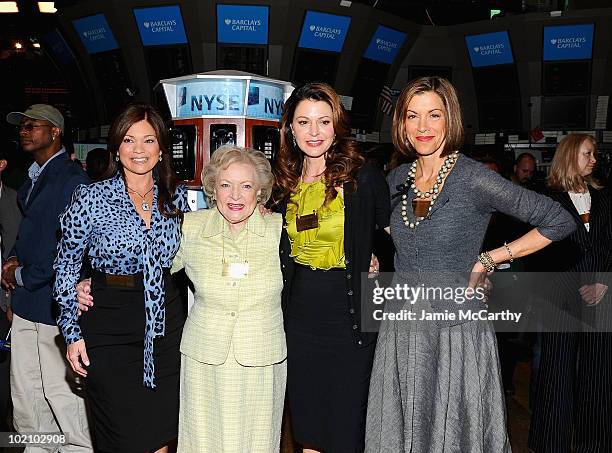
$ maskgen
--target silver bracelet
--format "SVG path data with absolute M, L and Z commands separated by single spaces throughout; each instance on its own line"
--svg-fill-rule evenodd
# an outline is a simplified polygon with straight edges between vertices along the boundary
M 508 253 L 510 258 L 509 263 L 512 263 L 514 259 L 513 260 L 513 255 L 509 247 L 506 242 L 504 242 L 504 246 L 506 249 Z

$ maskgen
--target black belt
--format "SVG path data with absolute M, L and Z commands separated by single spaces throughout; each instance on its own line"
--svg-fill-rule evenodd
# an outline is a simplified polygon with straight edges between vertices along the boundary
M 107 273 L 97 270 L 93 270 L 93 277 L 101 279 L 109 286 L 115 286 L 127 288 L 134 288 L 142 286 L 144 277 L 142 272 L 137 274 L 121 275 Z M 163 277 L 166 277 L 170 275 L 170 268 L 163 268 Z

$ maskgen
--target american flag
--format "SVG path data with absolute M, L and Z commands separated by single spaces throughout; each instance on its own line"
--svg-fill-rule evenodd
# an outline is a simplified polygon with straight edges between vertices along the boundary
M 397 96 L 398 92 L 392 89 L 386 85 L 384 85 L 381 92 L 379 96 L 379 102 L 380 110 L 387 115 L 391 115 L 393 111 L 394 106 L 394 102 L 393 98 Z

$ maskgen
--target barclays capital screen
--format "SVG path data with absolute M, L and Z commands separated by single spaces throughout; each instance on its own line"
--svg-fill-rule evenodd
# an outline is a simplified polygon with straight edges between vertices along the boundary
M 404 43 L 406 38 L 406 33 L 389 28 L 380 24 L 372 37 L 370 43 L 363 56 L 366 58 L 388 64 L 392 64 L 394 60 Z
M 465 36 L 465 40 L 469 56 L 473 67 L 483 67 L 515 63 L 508 33 L 507 31 L 496 32 Z
M 268 45 L 269 6 L 243 5 L 235 5 L 217 4 L 217 42 L 220 44 L 245 44 Z
M 117 42 L 104 15 L 100 13 L 95 15 L 84 17 L 79 19 L 73 20 L 73 25 L 83 44 L 89 54 L 93 54 L 113 50 L 118 48 Z
M 341 52 L 351 21 L 350 17 L 314 11 L 307 11 L 302 28 L 300 38 L 297 47 L 335 52 Z
M 168 6 L 146 8 L 136 8 L 133 10 L 143 45 L 146 46 L 186 44 L 187 40 L 180 7 L 177 5 L 170 5 Z
M 553 26 L 545 26 L 543 33 L 543 61 L 549 61 L 576 60 L 584 60 L 592 58 L 594 28 L 594 24 L 588 24 L 565 25 Z

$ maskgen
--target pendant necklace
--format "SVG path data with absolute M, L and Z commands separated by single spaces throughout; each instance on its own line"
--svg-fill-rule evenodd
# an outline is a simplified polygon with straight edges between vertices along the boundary
M 145 197 L 154 189 L 154 185 L 143 195 L 142 195 L 138 192 L 136 190 L 132 189 L 128 186 L 126 186 L 129 192 L 133 193 L 139 196 L 142 200 L 141 207 L 143 211 L 148 211 L 150 210 L 150 206 L 148 202 L 146 201 Z
M 417 161 L 415 160 L 410 167 L 406 181 L 406 185 L 414 191 L 416 198 L 412 201 L 418 206 L 427 200 L 424 199 L 431 197 L 431 202 L 430 200 L 429 205 L 426 209 L 427 213 L 423 212 L 417 217 L 415 222 L 410 222 L 408 217 L 407 208 L 408 202 L 406 193 L 402 195 L 401 217 L 405 225 L 413 230 L 431 211 L 440 191 L 439 187 L 444 182 L 447 175 L 460 155 L 457 150 L 446 157 L 439 171 L 434 184 L 431 188 L 423 192 L 418 189 L 415 182 Z

